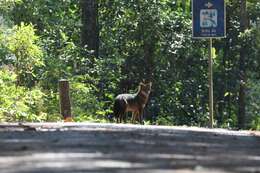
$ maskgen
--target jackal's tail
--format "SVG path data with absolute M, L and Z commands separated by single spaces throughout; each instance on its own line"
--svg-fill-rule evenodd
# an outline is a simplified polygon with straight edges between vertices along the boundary
M 124 99 L 115 99 L 113 110 L 113 115 L 116 119 L 117 123 L 119 122 L 119 119 L 121 123 L 122 119 L 123 118 L 126 111 L 126 109 L 127 101 Z
M 120 100 L 116 99 L 114 102 L 113 113 L 114 118 L 116 118 L 117 124 L 119 119 L 120 113 Z

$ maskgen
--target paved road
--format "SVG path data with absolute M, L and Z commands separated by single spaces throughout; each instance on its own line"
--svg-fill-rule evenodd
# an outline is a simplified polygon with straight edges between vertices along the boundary
M 12 124 L 0 124 L 0 173 L 86 173 L 90 172 L 105 173 L 200 173 L 210 172 L 217 173 L 249 172 L 260 173 L 260 136 L 255 133 L 244 131 L 240 132 L 220 129 L 187 128 L 183 127 L 164 127 L 115 124 L 69 123 L 64 124 L 60 123 L 50 123 L 46 124 L 26 124 L 22 125 Z

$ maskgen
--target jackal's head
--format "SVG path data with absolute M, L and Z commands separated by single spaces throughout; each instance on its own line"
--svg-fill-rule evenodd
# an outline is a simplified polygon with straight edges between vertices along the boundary
M 140 88 L 139 87 L 140 91 L 146 92 L 144 93 L 149 94 L 150 94 L 152 85 L 152 82 L 145 83 L 141 82 L 139 86 Z

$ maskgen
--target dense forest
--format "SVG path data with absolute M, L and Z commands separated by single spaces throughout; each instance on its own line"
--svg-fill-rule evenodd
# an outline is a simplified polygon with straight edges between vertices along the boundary
M 85 121 L 105 122 L 114 121 L 112 108 L 115 96 L 120 93 L 132 93 L 136 92 L 138 84 L 146 78 L 153 82 L 152 91 L 145 112 L 145 124 L 171 125 L 208 126 L 209 119 L 208 88 L 208 40 L 192 39 L 192 17 L 190 0 L 45 0 L 0 0 L 0 122 L 8 122 L 27 121 L 32 122 L 61 121 L 59 106 L 58 83 L 59 79 L 68 79 L 70 83 L 70 91 L 74 120 L 78 122 Z M 215 127 L 232 128 L 260 129 L 260 0 L 226 0 L 226 38 L 213 40 L 214 102 L 214 109 Z

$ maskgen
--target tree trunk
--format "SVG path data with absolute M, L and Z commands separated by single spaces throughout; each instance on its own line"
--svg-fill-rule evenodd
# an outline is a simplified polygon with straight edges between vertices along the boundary
M 152 42 L 148 43 L 147 41 L 144 41 L 144 58 L 146 69 L 146 80 L 149 81 L 153 81 L 154 64 L 153 62 L 154 50 L 154 43 Z
M 245 61 L 247 53 L 245 47 L 246 45 L 243 44 L 243 40 L 241 43 L 240 53 L 239 66 L 239 77 L 240 83 L 239 96 L 239 100 L 238 121 L 238 128 L 243 129 L 241 128 L 245 128 L 245 124 L 246 124 L 245 120 L 246 120 L 245 104 L 245 100 L 246 94 L 245 96 L 246 84 L 246 74 Z M 240 0 L 240 31 L 243 33 L 248 27 L 248 18 L 246 8 L 246 0 Z
M 98 57 L 99 47 L 99 38 L 98 19 L 98 4 L 97 0 L 81 0 L 82 18 L 81 40 L 81 43 L 83 47 L 87 45 L 87 49 L 90 50 L 94 51 L 93 54 L 96 57 Z
M 229 36 L 226 36 L 228 37 L 224 40 L 224 44 L 222 48 L 223 50 L 222 68 L 223 70 L 222 72 L 223 78 L 222 82 L 221 87 L 222 88 L 219 93 L 220 93 L 220 99 L 219 110 L 218 110 L 220 114 L 219 124 L 223 124 L 226 120 L 230 118 L 231 114 L 230 112 L 229 114 L 230 98 L 230 94 L 226 95 L 225 96 L 226 92 L 230 92 L 229 83 L 229 73 L 226 69 L 230 68 L 229 63 L 230 60 L 229 60 L 230 44 L 229 40 L 230 40 Z M 226 27 L 227 29 L 230 28 L 231 22 L 230 15 L 227 15 L 226 18 Z M 225 112 L 228 112 L 226 115 Z

